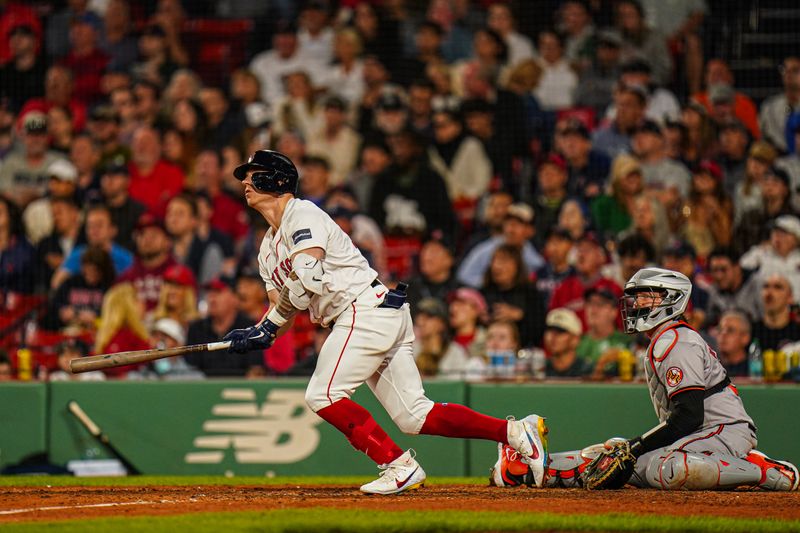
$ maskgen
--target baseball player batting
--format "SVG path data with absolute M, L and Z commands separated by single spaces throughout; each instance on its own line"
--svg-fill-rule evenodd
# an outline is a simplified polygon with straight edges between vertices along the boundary
M 790 463 L 771 459 L 756 449 L 756 428 L 716 354 L 696 331 L 679 319 L 687 307 L 692 287 L 690 280 L 681 273 L 658 268 L 646 268 L 637 272 L 625 285 L 621 311 L 626 333 L 643 332 L 650 338 L 645 361 L 646 377 L 651 399 L 660 424 L 641 436 L 630 440 L 616 438 L 580 451 L 552 454 L 545 486 L 576 487 L 586 485 L 589 471 L 595 469 L 603 470 L 616 462 L 624 473 L 617 486 L 629 483 L 635 486 L 669 490 L 695 490 L 726 489 L 741 486 L 757 486 L 767 490 L 784 491 L 796 490 L 800 479 L 797 468 Z M 527 466 L 520 462 L 515 451 L 500 445 L 500 456 L 492 472 L 491 483 L 500 486 L 515 486 L 527 481 Z M 612 488 L 601 483 L 612 473 L 601 471 L 599 485 L 586 488 Z
M 402 451 L 365 409 L 349 398 L 365 381 L 403 433 L 492 440 L 511 446 L 530 469 L 535 483 L 541 486 L 547 465 L 546 428 L 543 417 L 531 415 L 519 421 L 493 418 L 455 404 L 435 403 L 426 397 L 412 353 L 413 329 L 404 283 L 392 291 L 377 279 L 377 275 L 349 238 L 326 213 L 309 201 L 297 199 L 298 172 L 289 158 L 275 151 L 259 150 L 233 173 L 243 183 L 247 203 L 264 217 L 270 225 L 259 250 L 258 262 L 270 303 L 269 310 L 258 324 L 229 332 L 223 339 L 231 342 L 230 351 L 243 352 L 270 347 L 278 335 L 287 328 L 298 311 L 309 310 L 312 321 L 333 329 L 321 350 L 306 392 L 306 401 L 313 411 L 344 434 L 352 445 L 369 456 L 382 470 L 379 478 L 360 487 L 362 492 L 372 494 L 396 494 L 422 486 L 427 476 L 411 450 Z

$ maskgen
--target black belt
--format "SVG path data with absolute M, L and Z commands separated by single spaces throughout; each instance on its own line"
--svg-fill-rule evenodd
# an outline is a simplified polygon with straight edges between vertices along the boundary
M 731 384 L 730 378 L 726 376 L 724 379 L 715 385 L 705 390 L 704 399 L 709 397 L 720 392 L 721 392 Z

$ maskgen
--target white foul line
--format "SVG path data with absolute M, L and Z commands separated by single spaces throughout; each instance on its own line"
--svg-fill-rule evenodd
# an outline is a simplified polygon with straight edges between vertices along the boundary
M 39 507 L 18 509 L 4 510 L 0 511 L 0 515 L 6 515 L 26 513 L 40 511 L 45 511 L 92 508 L 98 508 L 122 506 L 158 504 L 171 503 L 181 503 L 179 502 L 170 500 L 148 501 L 138 500 L 140 501 L 126 502 L 117 502 L 64 506 L 57 506 Z

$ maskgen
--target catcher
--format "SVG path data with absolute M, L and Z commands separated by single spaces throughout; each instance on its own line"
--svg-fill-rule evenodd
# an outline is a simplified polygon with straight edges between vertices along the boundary
M 756 427 L 716 355 L 699 334 L 679 318 L 686 308 L 692 289 L 691 281 L 681 273 L 658 268 L 646 268 L 639 271 L 626 283 L 621 311 L 626 333 L 644 332 L 650 339 L 644 363 L 649 391 L 660 424 L 640 436 L 629 440 L 618 438 L 574 452 L 552 454 L 545 485 L 552 487 L 584 487 L 588 489 L 617 489 L 628 483 L 637 487 L 670 490 L 704 490 L 754 486 L 777 491 L 796 491 L 800 478 L 797 467 L 790 463 L 771 459 L 756 449 Z M 530 483 L 527 465 L 519 461 L 514 450 L 500 445 L 499 458 L 492 471 L 489 483 L 499 486 L 516 486 Z

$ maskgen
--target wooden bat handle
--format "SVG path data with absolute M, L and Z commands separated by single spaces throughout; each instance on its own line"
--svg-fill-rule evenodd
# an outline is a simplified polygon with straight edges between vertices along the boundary
M 170 357 L 205 351 L 216 351 L 226 349 L 230 346 L 230 342 L 213 342 L 215 343 L 199 344 L 163 349 L 155 349 L 119 352 L 85 357 L 70 361 L 70 369 L 72 373 L 79 373 L 145 362 Z

